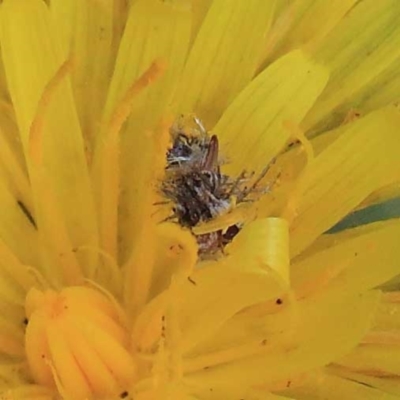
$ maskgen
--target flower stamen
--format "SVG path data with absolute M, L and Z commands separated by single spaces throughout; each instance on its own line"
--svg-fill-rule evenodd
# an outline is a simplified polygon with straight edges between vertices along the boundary
M 161 76 L 165 68 L 164 64 L 160 61 L 154 61 L 148 69 L 135 81 L 130 86 L 126 91 L 120 102 L 116 106 L 111 116 L 104 141 L 99 146 L 98 153 L 100 177 L 100 192 L 99 203 L 100 209 L 99 213 L 100 217 L 100 241 L 104 250 L 114 257 L 117 255 L 117 234 L 118 206 L 120 173 L 119 168 L 119 134 L 124 123 L 130 115 L 133 100 L 137 96 L 145 89 Z

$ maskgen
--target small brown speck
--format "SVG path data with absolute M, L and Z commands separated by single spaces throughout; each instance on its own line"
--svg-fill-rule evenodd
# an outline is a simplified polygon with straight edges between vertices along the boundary
M 125 391 L 121 393 L 119 397 L 122 399 L 123 399 L 127 398 L 129 394 L 128 391 Z
M 189 275 L 188 280 L 189 282 L 196 286 L 197 284 Z
M 18 200 L 17 203 L 21 210 L 29 221 L 33 226 L 36 230 L 37 226 L 35 220 L 30 212 L 26 206 L 22 201 Z
M 283 300 L 279 298 L 276 300 L 276 304 L 279 305 L 281 305 L 283 302 Z

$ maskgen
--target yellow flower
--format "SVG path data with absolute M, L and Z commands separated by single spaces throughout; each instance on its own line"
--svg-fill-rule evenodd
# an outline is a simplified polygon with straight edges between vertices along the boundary
M 1 88 L 0 122 L 0 398 L 24 400 L 85 399 L 185 400 L 244 399 L 397 399 L 400 395 L 400 294 L 398 290 L 400 220 L 377 221 L 341 231 L 329 230 L 350 213 L 363 210 L 399 195 L 400 167 L 400 113 L 395 104 L 400 94 L 400 3 L 396 0 L 294 0 L 290 1 L 240 0 L 135 0 L 127 1 L 3 0 L 0 8 Z M 190 230 L 167 220 L 172 211 L 161 194 L 170 139 L 169 128 L 180 115 L 198 117 L 207 129 L 218 137 L 222 173 L 234 179 L 246 170 L 255 180 L 269 167 L 255 191 L 261 189 L 251 203 L 231 200 L 229 210 Z M 240 231 L 220 253 L 199 260 L 197 253 L 197 235 L 223 230 L 236 225 Z

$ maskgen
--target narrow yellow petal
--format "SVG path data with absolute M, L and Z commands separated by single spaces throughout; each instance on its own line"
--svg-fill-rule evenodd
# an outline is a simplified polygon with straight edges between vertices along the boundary
M 121 180 L 120 173 L 120 162 L 119 158 L 121 150 L 121 131 L 132 110 L 132 104 L 139 95 L 155 80 L 162 74 L 162 66 L 155 62 L 135 81 L 127 89 L 119 104 L 118 103 L 111 116 L 103 139 L 97 148 L 96 157 L 93 168 L 93 178 L 95 186 L 97 198 L 99 219 L 100 241 L 101 246 L 108 254 L 117 259 L 118 208 L 120 184 Z
M 400 32 L 400 3 L 395 0 L 384 0 L 377 2 L 373 0 L 366 0 L 357 5 L 323 42 L 316 54 L 316 59 L 322 63 L 328 65 L 332 73 L 331 79 L 325 91 L 313 109 L 308 115 L 304 124 L 307 130 L 312 128 L 311 134 L 317 132 L 333 123 L 337 123 L 338 118 L 344 118 L 344 114 L 352 107 L 354 99 L 357 93 L 388 68 L 400 56 L 400 49 L 398 45 Z
M 156 257 L 152 279 L 151 290 L 150 296 L 154 297 L 168 287 L 173 276 L 178 276 L 186 278 L 191 274 L 197 262 L 197 257 L 198 248 L 196 240 L 193 234 L 188 230 L 184 229 L 177 224 L 171 223 L 162 223 L 156 226 L 157 244 L 157 248 L 153 250 L 156 252 Z
M 362 373 L 358 373 L 352 370 L 334 365 L 327 368 L 328 371 L 338 376 L 355 382 L 359 382 L 368 386 L 382 391 L 389 395 L 392 394 L 396 396 L 397 399 L 400 395 L 400 378 L 391 376 L 389 377 L 383 377 L 367 375 Z M 382 400 L 382 397 L 378 398 Z
M 31 125 L 37 111 L 38 103 L 43 94 L 44 89 L 62 63 L 57 40 L 57 34 L 51 21 L 50 14 L 45 3 L 39 0 L 24 0 L 18 1 L 4 1 L 1 7 L 1 47 L 9 89 L 14 104 L 24 150 L 29 159 L 28 143 Z M 80 129 L 69 82 L 63 80 L 54 91 L 54 97 L 43 112 L 42 142 L 43 164 L 50 183 L 53 189 L 73 246 L 84 244 L 95 243 L 96 235 L 94 209 L 90 191 L 90 183 L 84 154 Z M 42 210 L 38 210 L 36 217 L 40 219 Z M 57 231 L 50 234 L 56 236 Z
M 55 196 L 53 186 L 43 165 L 43 129 L 46 109 L 51 100 L 55 90 L 68 72 L 69 63 L 64 63 L 58 70 L 54 76 L 46 86 L 38 104 L 37 111 L 30 128 L 28 147 L 28 153 L 30 164 L 31 174 L 30 178 L 35 191 L 35 214 L 38 219 L 39 233 L 43 244 L 42 249 L 44 256 L 47 260 L 42 263 L 48 267 L 47 272 L 50 272 L 49 276 L 54 276 L 56 282 L 60 284 L 62 279 L 70 284 L 77 284 L 82 283 L 83 275 L 82 267 L 80 266 L 71 241 L 68 234 L 66 225 Z M 52 266 L 57 263 L 60 268 L 60 272 Z
M 135 188 L 131 220 L 133 232 L 133 243 L 125 251 L 129 249 L 128 258 L 123 267 L 125 271 L 124 294 L 128 307 L 131 312 L 139 310 L 147 301 L 152 285 L 153 269 L 161 254 L 156 254 L 157 225 L 161 222 L 155 210 L 155 206 L 158 196 L 158 184 L 161 180 L 165 171 L 165 156 L 168 140 L 168 132 L 167 125 L 162 124 L 155 131 L 147 133 L 147 139 L 143 144 L 141 156 L 137 163 L 136 170 L 137 176 L 135 182 L 131 186 Z
M 65 46 L 64 59 L 68 58 L 72 53 L 74 61 L 74 69 L 72 75 L 73 88 L 83 134 L 86 140 L 86 146 L 91 146 L 98 129 L 104 104 L 111 73 L 111 63 L 113 24 L 113 2 L 91 2 L 71 0 L 58 0 L 50 2 L 52 15 L 58 27 Z
M 254 79 L 237 97 L 227 109 L 213 131 L 218 134 L 223 152 L 223 157 L 229 162 L 222 167 L 233 176 L 238 175 L 245 170 L 249 172 L 261 172 L 281 149 L 291 136 L 291 131 L 284 126 L 285 121 L 299 124 L 323 89 L 328 79 L 328 74 L 326 70 L 312 61 L 303 52 L 295 51 L 283 57 L 273 64 Z
M 244 258 L 251 259 L 256 253 L 259 260 L 277 274 L 280 279 L 288 286 L 290 285 L 289 268 L 289 242 L 288 225 L 286 220 L 279 218 L 267 218 L 265 219 L 259 219 L 245 226 L 240 232 L 234 240 L 232 244 L 228 246 L 226 250 L 229 255 L 233 253 L 241 254 Z
M 12 280 L 2 274 L 0 277 L 0 289 L 2 292 L 1 296 L 1 300 L 9 304 L 13 303 L 23 305 L 26 292 L 21 290 Z M 21 321 L 18 322 L 21 324 Z
M 29 181 L 26 173 L 25 166 L 21 164 L 16 152 L 14 150 L 10 145 L 1 128 L 0 130 L 0 172 L 3 182 L 7 182 L 9 189 L 19 201 L 23 202 L 29 210 L 33 210 L 33 201 Z
M 220 329 L 204 341 L 200 342 L 190 351 L 185 364 L 185 369 L 187 373 L 230 362 L 234 363 L 239 360 L 260 354 L 266 355 L 278 348 L 289 346 L 297 337 L 299 314 L 298 304 L 289 292 L 281 293 L 278 297 L 263 303 L 252 306 L 233 316 L 222 325 Z
M 247 274 L 251 272 L 257 273 L 261 270 L 269 273 L 269 280 L 274 288 L 268 295 L 261 304 L 248 308 L 236 315 L 231 311 L 223 317 L 228 319 L 214 334 L 205 336 L 190 351 L 190 359 L 195 358 L 186 365 L 187 370 L 199 369 L 212 363 L 223 363 L 250 356 L 265 350 L 265 346 L 270 346 L 277 341 L 283 341 L 293 333 L 293 323 L 296 311 L 289 291 L 288 260 L 288 234 L 286 221 L 276 218 L 255 221 L 245 226 L 236 237 L 232 245 L 226 248 L 226 261 L 229 266 L 228 271 L 233 268 L 244 273 L 242 289 L 237 289 L 234 300 L 230 298 L 231 294 L 225 288 L 222 299 L 215 303 L 219 309 L 219 301 L 227 301 L 232 305 L 248 296 L 246 285 L 250 289 L 251 282 L 247 283 Z M 221 268 L 211 262 L 198 265 L 202 268 Z M 197 274 L 195 271 L 191 276 L 190 282 L 197 287 L 199 286 L 196 278 Z M 211 323 L 215 324 L 214 318 L 219 318 L 220 314 L 207 317 Z M 248 261 L 250 252 L 255 260 L 252 264 Z M 206 288 L 202 287 L 193 293 L 200 292 Z M 276 314 L 279 310 L 283 312 L 278 316 Z M 211 293 L 207 297 L 216 295 Z
M 207 338 L 212 341 L 204 346 L 216 346 L 212 333 L 222 328 L 224 322 L 229 319 L 239 311 L 251 305 L 268 301 L 284 296 L 288 290 L 288 238 L 286 221 L 278 219 L 266 219 L 256 221 L 244 227 L 230 247 L 226 249 L 227 253 L 225 260 L 204 262 L 199 269 L 194 271 L 190 278 L 176 294 L 179 298 L 178 305 L 178 315 L 185 325 L 182 329 L 183 351 L 188 351 L 195 346 L 197 350 Z M 252 339 L 255 345 L 251 344 L 250 348 L 239 350 L 239 353 L 259 351 L 262 340 Z M 216 288 L 222 281 L 226 289 L 221 291 Z M 196 364 L 204 362 L 197 359 Z M 246 257 L 251 251 L 252 257 Z M 264 246 L 268 241 L 270 246 Z
M 2 397 L 6 400 L 12 400 L 16 399 L 21 400 L 51 400 L 54 398 L 54 394 L 53 390 L 52 390 L 40 385 L 31 385 L 26 384 L 22 385 L 18 385 L 15 389 L 9 389 L 3 392 L 2 393 Z
M 103 117 L 103 133 L 97 136 L 100 144 L 112 113 L 126 91 L 149 67 L 156 59 L 160 64 L 165 64 L 166 68 L 162 76 L 139 95 L 132 104 L 131 114 L 121 137 L 121 183 L 120 218 L 121 256 L 125 262 L 132 248 L 137 218 L 137 199 L 138 188 L 136 182 L 140 180 L 136 175 L 142 154 L 148 140 L 146 131 L 153 130 L 158 123 L 174 91 L 184 63 L 190 40 L 191 16 L 191 11 L 186 1 L 178 0 L 163 2 L 156 0 L 138 0 L 131 7 L 119 50 Z
M 262 184 L 265 182 L 267 189 L 265 194 L 259 198 L 254 205 L 256 215 L 260 218 L 271 216 L 285 216 L 285 211 L 288 206 L 288 202 L 296 188 L 302 174 L 304 173 L 310 159 L 309 155 L 314 151 L 306 151 L 302 144 L 284 152 L 277 157 L 275 162 L 271 165 L 269 170 L 262 182 L 259 188 L 263 188 Z
M 24 341 L 24 336 L 23 325 L 20 323 L 19 325 L 15 325 L 9 321 L 5 320 L 4 317 L 0 317 L 0 351 L 2 355 L 21 358 L 25 356 Z
M 284 290 L 277 284 L 275 276 L 268 271 L 248 263 L 249 271 L 233 268 L 226 264 L 218 264 L 210 262 L 208 266 L 198 270 L 191 275 L 191 280 L 184 283 L 177 294 L 178 314 L 181 321 L 182 335 L 181 344 L 183 351 L 188 351 L 200 342 L 208 338 L 222 326 L 225 321 L 241 310 L 251 305 L 263 302 L 280 296 Z M 224 290 L 220 290 L 221 281 L 224 285 Z
M 366 229 L 362 227 L 354 229 L 351 237 L 342 238 L 341 234 L 335 234 L 331 241 L 332 245 L 309 256 L 302 257 L 301 261 L 292 265 L 292 285 L 298 297 L 306 296 L 315 291 L 326 290 L 326 286 L 335 287 L 344 293 L 352 293 L 361 292 L 379 285 L 387 281 L 399 273 L 398 262 L 400 255 L 400 250 L 398 244 L 398 237 L 400 237 L 400 221 L 374 224 Z
M 393 292 L 382 295 L 382 300 L 377 310 L 375 317 L 374 326 L 374 330 L 381 331 L 385 331 L 400 332 L 400 301 L 391 301 L 390 296 Z M 398 295 L 395 291 L 394 293 Z
M 192 48 L 177 92 L 175 101 L 179 104 L 178 113 L 189 114 L 193 112 L 201 118 L 209 126 L 213 126 L 220 117 L 225 108 L 253 77 L 259 60 L 264 38 L 271 22 L 274 9 L 275 1 L 251 0 L 245 2 L 237 1 L 217 0 L 212 3 Z
M 283 46 L 286 50 L 301 46 L 307 45 L 308 48 L 312 48 L 320 44 L 325 37 L 337 24 L 356 2 L 356 0 L 335 0 L 327 2 L 324 0 L 296 0 L 292 6 L 294 10 L 293 12 L 295 16 L 292 22 L 288 37 L 285 38 Z
M 395 182 L 381 188 L 374 192 L 369 196 L 360 204 L 359 208 L 364 208 L 373 205 L 381 204 L 388 200 L 392 200 L 396 199 L 400 197 L 400 182 Z
M 396 400 L 397 396 L 390 394 L 375 388 L 363 384 L 356 380 L 345 379 L 340 377 L 325 373 L 313 373 L 305 382 L 305 384 L 297 389 L 287 391 L 287 394 L 293 396 L 293 398 L 312 398 L 317 395 L 320 398 L 328 398 L 331 400 L 353 400 L 357 399 L 372 400 Z
M 366 113 L 391 103 L 396 103 L 398 100 L 398 94 L 400 90 L 400 77 L 398 73 L 400 66 L 400 59 L 398 59 L 390 65 L 390 67 L 385 70 L 360 92 L 355 100 L 356 104 L 359 103 L 358 108 L 362 114 L 364 112 Z
M 22 145 L 19 139 L 18 128 L 15 119 L 15 114 L 7 95 L 6 99 L 0 101 L 0 159 L 1 161 L 0 166 L 3 177 L 3 181 L 7 182 L 11 192 L 26 205 L 28 209 L 33 210 L 33 200 L 27 174 L 26 165 L 23 153 Z
M 198 388 L 199 393 L 204 395 L 206 390 L 210 387 L 223 391 L 225 396 L 245 396 L 245 387 L 262 385 L 267 387 L 297 374 L 309 371 L 319 366 L 323 366 L 339 356 L 348 353 L 363 337 L 369 326 L 379 297 L 379 293 L 371 292 L 359 296 L 346 296 L 340 299 L 323 296 L 313 300 L 300 302 L 299 307 L 300 319 L 293 342 L 273 349 L 261 355 L 234 362 L 207 368 L 187 376 L 186 380 L 188 384 Z M 200 392 L 202 387 L 205 392 Z M 224 378 L 230 376 L 229 380 Z
M 0 222 L 0 235 L 6 244 L 18 258 L 24 262 L 24 263 L 36 266 L 39 260 L 38 243 L 38 237 L 34 226 L 27 217 L 15 198 L 4 186 L 0 184 L 0 201 L 2 205 L 8 211 L 5 213 L 1 213 Z
M 400 376 L 400 345 L 370 345 L 366 344 L 358 347 L 353 351 L 341 359 L 336 361 L 337 364 L 356 371 L 376 371 L 376 374 L 385 376 L 392 375 Z
M 74 43 L 73 42 L 73 37 L 75 26 L 75 21 L 77 9 L 77 4 L 76 0 L 68 0 L 62 1 L 58 0 L 54 0 L 50 3 L 49 7 L 51 14 L 52 20 L 57 31 L 60 48 L 61 59 L 67 59 L 71 54 L 71 47 Z
M 27 266 L 21 263 L 20 259 L 16 257 L 5 244 L 0 238 L 0 256 L 1 262 L 0 262 L 2 269 L 2 274 L 8 275 L 12 282 L 25 290 L 22 291 L 26 292 L 29 288 L 33 286 L 34 282 L 34 278 L 29 273 Z
M 25 295 L 21 303 L 14 301 L 17 299 L 13 299 L 13 301 L 8 301 L 2 298 L 0 300 L 0 312 L 4 319 L 7 319 L 7 321 L 15 326 L 22 326 L 25 330 L 27 322 L 25 311 Z
M 316 239 L 320 235 L 331 227 L 353 209 L 364 199 L 375 190 L 396 180 L 399 176 L 398 155 L 399 142 L 398 127 L 400 123 L 400 114 L 393 106 L 371 114 L 345 127 L 345 133 L 329 146 L 309 164 L 307 171 L 300 184 L 300 193 L 294 194 L 297 198 L 297 208 L 291 228 L 291 256 L 297 255 Z
M 191 36 L 192 36 L 192 41 L 195 40 L 195 39 L 207 13 L 212 3 L 212 0 L 192 0 L 192 6 L 193 20 Z
M 117 55 L 118 49 L 123 33 L 124 29 L 126 25 L 126 21 L 129 13 L 129 8 L 133 6 L 133 5 L 136 0 L 127 1 L 125 0 L 113 0 L 113 32 L 112 39 L 113 37 L 112 50 L 112 59 L 115 60 Z
M 190 37 L 191 17 L 190 9 L 183 0 L 175 0 L 167 2 L 161 2 L 154 0 L 137 0 L 130 10 L 117 58 L 115 68 L 108 95 L 104 118 L 106 122 L 112 111 L 127 89 L 149 66 L 156 59 L 161 59 L 167 64 L 167 70 L 165 75 L 151 91 L 141 98 L 131 119 L 134 120 L 140 116 L 140 121 L 136 121 L 135 128 L 142 126 L 152 127 L 157 121 L 176 84 L 177 78 L 181 71 L 186 55 Z

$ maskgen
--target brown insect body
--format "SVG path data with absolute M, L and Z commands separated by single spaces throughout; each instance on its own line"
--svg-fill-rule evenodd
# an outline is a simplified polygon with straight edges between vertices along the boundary
M 212 136 L 207 143 L 202 144 L 201 152 L 197 153 L 199 146 L 190 154 L 186 149 L 182 152 L 181 141 L 181 137 L 178 138 L 178 145 L 174 144 L 170 152 L 174 154 L 174 163 L 177 159 L 181 160 L 179 166 L 174 164 L 167 167 L 167 178 L 163 185 L 163 191 L 165 195 L 175 203 L 175 213 L 179 223 L 184 226 L 191 227 L 195 226 L 199 223 L 208 221 L 222 213 L 230 207 L 230 199 L 227 191 L 228 181 L 228 177 L 221 175 L 218 164 L 218 141 L 216 136 Z M 184 152 L 185 157 L 181 156 Z
M 234 197 L 240 202 L 245 200 L 249 194 L 254 193 L 256 184 L 264 177 L 264 173 L 257 179 L 255 184 L 249 187 L 245 186 L 246 178 L 244 173 L 234 180 L 220 172 L 219 143 L 216 135 L 209 135 L 199 120 L 195 119 L 198 129 L 194 135 L 190 135 L 181 127 L 174 126 L 171 130 L 171 134 L 173 141 L 171 148 L 167 151 L 167 159 L 166 176 L 162 184 L 161 189 L 165 197 L 173 203 L 174 216 L 179 224 L 190 229 L 201 223 L 207 222 L 223 214 L 232 209 Z M 213 232 L 196 236 L 199 247 L 199 253 L 203 258 L 212 255 L 221 250 L 233 239 L 240 230 L 240 226 L 236 224 L 231 226 L 225 231 L 220 230 Z
M 217 136 L 208 134 L 199 121 L 195 120 L 199 127 L 199 134 L 195 136 L 189 136 L 182 130 L 173 133 L 173 143 L 167 154 L 167 160 L 166 177 L 162 185 L 162 191 L 165 196 L 174 203 L 174 216 L 179 224 L 190 229 L 201 223 L 207 222 L 228 211 L 232 205 L 230 189 L 232 183 L 228 176 L 221 174 L 219 163 L 219 145 Z M 221 249 L 227 242 L 222 231 L 218 231 L 196 236 L 199 247 L 199 255 L 205 255 L 214 253 Z

